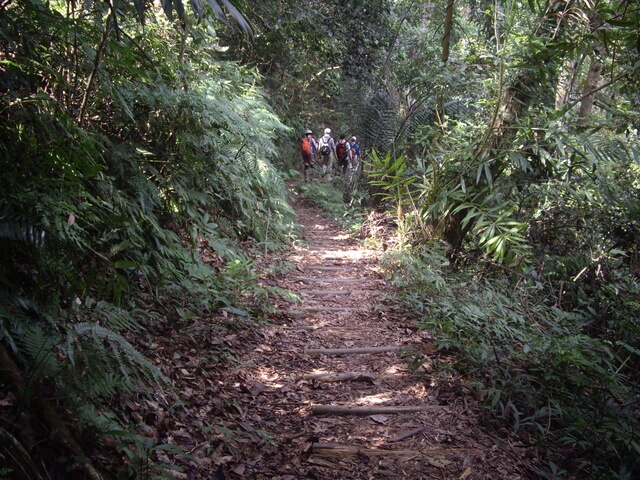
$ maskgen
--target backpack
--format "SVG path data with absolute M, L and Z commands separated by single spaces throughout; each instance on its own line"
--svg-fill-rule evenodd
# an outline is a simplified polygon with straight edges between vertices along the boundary
M 310 139 L 306 136 L 302 139 L 301 144 L 301 149 L 302 155 L 306 157 L 310 156 L 311 152 L 311 144 Z
M 338 159 L 342 160 L 343 159 L 347 156 L 347 146 L 346 142 L 339 142 L 336 146 L 336 152 Z
M 320 141 L 320 145 L 319 149 L 320 153 L 324 156 L 326 156 L 330 154 L 331 150 L 328 143 L 327 144 L 323 136 Z

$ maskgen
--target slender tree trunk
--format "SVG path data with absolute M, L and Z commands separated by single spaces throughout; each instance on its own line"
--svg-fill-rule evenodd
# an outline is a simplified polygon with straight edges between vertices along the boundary
M 81 103 L 77 121 L 84 128 L 89 98 L 92 92 L 92 89 L 99 70 L 102 59 L 102 56 L 106 46 L 109 36 L 113 15 L 111 12 L 107 18 L 101 41 L 96 50 L 93 68 L 88 78 L 83 98 Z
M 442 68 L 446 67 L 449 58 L 451 37 L 453 26 L 453 12 L 455 0 L 446 0 L 448 1 L 446 9 L 443 38 L 442 39 L 441 64 Z M 439 90 L 437 96 L 436 115 L 437 123 L 442 123 L 444 116 L 444 96 L 441 90 Z
M 592 111 L 596 91 L 601 77 L 602 69 L 602 62 L 598 59 L 597 54 L 591 56 L 590 64 L 583 90 L 583 98 L 580 104 L 578 126 L 588 126 L 589 119 L 588 118 Z
M 582 64 L 583 59 L 578 60 L 570 59 L 563 63 L 562 70 L 560 74 L 557 88 L 555 94 L 555 108 L 559 110 L 565 106 L 569 100 L 571 94 L 574 90 L 577 76 Z
M 602 73 L 603 65 L 601 58 L 604 54 L 604 47 L 600 41 L 596 38 L 593 43 L 593 50 L 590 56 L 590 63 L 583 89 L 583 96 L 580 104 L 578 125 L 584 127 L 588 125 L 589 120 L 588 118 L 592 111 L 595 97 L 595 93 L 598 89 Z M 592 28 L 597 29 L 602 23 L 600 16 L 594 15 L 591 19 Z

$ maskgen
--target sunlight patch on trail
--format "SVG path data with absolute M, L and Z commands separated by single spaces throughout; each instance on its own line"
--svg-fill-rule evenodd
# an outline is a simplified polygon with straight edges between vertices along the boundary
M 381 405 L 391 401 L 395 398 L 392 393 L 385 392 L 380 394 L 372 395 L 365 396 L 358 398 L 356 403 L 359 405 Z

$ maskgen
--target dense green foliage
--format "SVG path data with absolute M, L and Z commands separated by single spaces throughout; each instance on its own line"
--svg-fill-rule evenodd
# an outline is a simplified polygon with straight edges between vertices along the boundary
M 255 41 L 249 46 L 243 45 L 227 53 L 229 57 L 240 60 L 242 64 L 255 66 L 264 78 L 264 86 L 270 93 L 270 98 L 283 121 L 293 129 L 289 135 L 280 138 L 278 145 L 286 154 L 279 159 L 281 168 L 292 168 L 299 157 L 298 141 L 303 131 L 311 127 L 318 136 L 325 127 L 331 127 L 337 139 L 341 132 L 349 136 L 364 134 L 360 115 L 370 95 L 370 86 L 377 81 L 376 75 L 390 40 L 390 2 L 386 0 L 342 0 L 329 2 L 285 0 L 267 2 L 247 2 L 245 13 L 257 31 Z M 240 35 L 236 29 L 221 30 L 222 40 L 238 46 Z
M 126 340 L 131 334 L 177 327 L 195 317 L 209 316 L 223 309 L 256 318 L 263 315 L 273 292 L 257 286 L 252 263 L 240 247 L 242 241 L 262 250 L 283 247 L 293 229 L 293 215 L 286 199 L 283 180 L 269 163 L 275 152 L 273 139 L 287 130 L 270 108 L 254 71 L 218 58 L 213 24 L 205 20 L 185 33 L 158 17 L 143 28 L 133 17 L 115 16 L 98 3 L 85 10 L 74 5 L 17 2 L 2 6 L 0 101 L 0 166 L 3 186 L 0 203 L 0 336 L 15 364 L 2 366 L 13 371 L 14 387 L 27 386 L 16 395 L 26 408 L 46 397 L 57 397 L 60 411 L 73 411 L 81 430 L 116 431 L 123 429 L 106 406 L 121 392 L 144 392 L 144 385 L 169 387 L 157 368 Z
M 186 9 L 182 1 L 112 3 L 12 0 L 0 2 L 0 280 L 1 356 L 6 388 L 18 391 L 22 410 L 34 416 L 45 398 L 55 398 L 55 410 L 93 439 L 105 432 L 119 437 L 118 449 L 134 464 L 143 464 L 154 447 L 123 431 L 110 407 L 123 392 L 141 393 L 154 384 L 171 389 L 157 368 L 127 340 L 223 312 L 248 318 L 264 317 L 274 291 L 260 285 L 249 253 L 286 246 L 295 226 L 282 178 L 298 166 L 298 137 L 307 127 L 357 135 L 367 160 L 359 175 L 299 187 L 338 218 L 351 219 L 354 207 L 367 206 L 389 211 L 396 221 L 398 250 L 388 259 L 406 301 L 438 339 L 441 350 L 456 353 L 456 369 L 487 403 L 487 426 L 509 425 L 542 449 L 549 478 L 632 478 L 640 472 L 638 370 L 640 366 L 638 258 L 640 239 L 640 148 L 638 8 L 632 0 L 387 1 L 195 1 Z M 2 434 L 21 428 L 2 423 Z
M 459 359 L 456 368 L 467 377 L 492 413 L 490 427 L 504 421 L 545 449 L 548 478 L 579 475 L 583 478 L 635 478 L 640 470 L 637 371 L 640 360 L 637 260 L 640 239 L 637 184 L 640 159 L 637 100 L 628 88 L 637 83 L 640 62 L 637 39 L 638 10 L 627 1 L 572 2 L 507 2 L 502 5 L 457 1 L 451 53 L 446 65 L 433 63 L 440 55 L 438 22 L 444 15 L 444 4 L 397 3 L 408 12 L 400 34 L 414 40 L 396 43 L 394 75 L 390 77 L 384 104 L 388 153 L 370 156 L 371 190 L 398 219 L 406 252 L 389 260 L 407 303 L 422 317 L 421 326 L 435 332 L 441 350 L 455 352 Z M 435 113 L 440 91 L 451 108 L 441 118 Z M 409 21 L 428 11 L 430 20 Z

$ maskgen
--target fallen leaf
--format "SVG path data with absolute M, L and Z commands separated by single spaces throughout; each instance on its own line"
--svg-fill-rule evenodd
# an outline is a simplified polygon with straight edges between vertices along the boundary
M 10 392 L 6 395 L 6 397 L 2 399 L 0 399 L 0 406 L 11 406 L 15 405 L 15 399 L 14 395 Z
M 438 468 L 443 468 L 451 464 L 452 462 L 447 460 L 443 458 L 434 457 L 432 458 L 427 458 L 427 462 L 431 465 Z
M 257 382 L 252 382 L 252 384 L 250 385 L 248 390 L 251 395 L 256 396 L 263 392 L 263 391 L 267 390 L 268 387 L 260 382 L 255 381 Z
M 213 462 L 217 465 L 222 465 L 227 463 L 232 460 L 233 460 L 233 456 L 229 455 L 228 455 L 220 457 L 214 458 L 213 457 Z
M 376 422 L 384 425 L 384 424 L 388 423 L 389 419 L 387 416 L 383 415 L 371 415 L 370 418 Z
M 472 472 L 472 468 L 468 466 L 459 478 L 459 480 L 465 480 Z

